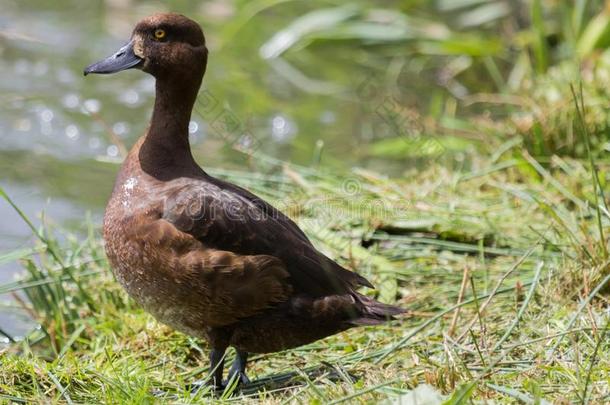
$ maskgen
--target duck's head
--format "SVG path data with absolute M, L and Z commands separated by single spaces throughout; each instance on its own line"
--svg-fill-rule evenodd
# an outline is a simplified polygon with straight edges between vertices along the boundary
M 158 78 L 176 77 L 187 80 L 190 76 L 202 76 L 207 62 L 207 52 L 204 35 L 200 27 L 197 23 L 182 15 L 173 13 L 154 14 L 144 19 L 137 24 L 132 34 L 130 41 L 112 55 L 85 68 L 84 75 L 91 73 L 108 74 L 132 68 L 138 68 Z

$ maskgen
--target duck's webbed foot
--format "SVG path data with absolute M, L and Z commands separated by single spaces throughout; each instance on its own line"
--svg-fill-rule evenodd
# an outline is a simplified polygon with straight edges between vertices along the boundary
M 233 384 L 236 379 L 237 381 L 237 386 L 244 385 L 251 383 L 245 372 L 247 362 L 248 354 L 247 352 L 236 350 L 236 355 L 235 359 L 230 368 L 228 375 L 228 380 L 224 381 L 225 385 Z

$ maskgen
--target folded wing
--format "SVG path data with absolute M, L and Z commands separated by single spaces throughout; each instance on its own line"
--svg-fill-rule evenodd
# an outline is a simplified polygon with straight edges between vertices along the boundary
M 371 286 L 367 280 L 355 273 L 343 268 L 319 252 L 315 248 L 294 222 L 269 204 L 243 189 L 216 179 L 210 178 L 194 186 L 192 180 L 175 180 L 175 187 L 165 190 L 165 204 L 162 218 L 174 225 L 178 230 L 194 237 L 208 248 L 231 252 L 238 255 L 265 255 L 280 259 L 289 275 L 289 280 L 295 293 L 305 293 L 313 297 L 336 294 L 350 293 L 359 286 Z

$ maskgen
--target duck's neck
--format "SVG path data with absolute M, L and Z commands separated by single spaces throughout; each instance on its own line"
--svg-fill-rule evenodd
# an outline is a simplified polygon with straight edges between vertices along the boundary
M 150 126 L 140 147 L 139 154 L 140 165 L 145 172 L 156 177 L 162 178 L 174 175 L 184 175 L 184 172 L 197 167 L 192 156 L 189 140 L 189 133 L 188 128 L 192 111 L 202 79 L 193 81 L 181 80 L 177 78 L 157 78 L 155 103 Z

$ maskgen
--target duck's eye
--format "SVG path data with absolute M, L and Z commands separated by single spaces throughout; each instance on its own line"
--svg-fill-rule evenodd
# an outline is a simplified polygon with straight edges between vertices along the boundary
M 160 40 L 164 39 L 166 35 L 166 34 L 165 30 L 161 29 L 157 29 L 156 31 L 155 29 L 154 35 L 155 39 Z

